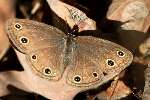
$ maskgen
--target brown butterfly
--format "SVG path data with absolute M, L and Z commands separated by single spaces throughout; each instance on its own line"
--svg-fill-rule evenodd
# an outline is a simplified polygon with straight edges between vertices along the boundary
M 103 84 L 117 75 L 123 70 L 132 62 L 133 56 L 128 50 L 121 46 L 112 42 L 98 38 L 90 36 L 79 36 L 75 37 L 68 35 L 67 35 L 58 29 L 52 26 L 42 23 L 30 20 L 24 19 L 9 19 L 6 25 L 6 29 L 7 33 L 12 45 L 16 49 L 20 52 L 25 54 L 26 55 L 26 59 L 29 64 L 31 64 L 31 68 L 33 72 L 34 73 L 35 73 L 39 76 L 50 81 L 57 81 L 62 78 L 64 72 L 67 71 L 66 80 L 67 83 L 74 86 L 81 87 L 97 86 Z

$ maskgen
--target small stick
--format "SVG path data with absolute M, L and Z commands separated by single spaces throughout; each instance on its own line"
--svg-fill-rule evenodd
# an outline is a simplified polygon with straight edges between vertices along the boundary
M 142 100 L 150 100 L 150 64 L 149 62 L 148 66 L 145 71 L 145 83 L 143 95 Z
M 113 82 L 112 83 L 113 90 L 109 98 L 108 99 L 108 100 L 112 100 L 111 99 L 115 91 L 119 78 L 119 76 L 118 76 L 116 77 L 115 77 Z

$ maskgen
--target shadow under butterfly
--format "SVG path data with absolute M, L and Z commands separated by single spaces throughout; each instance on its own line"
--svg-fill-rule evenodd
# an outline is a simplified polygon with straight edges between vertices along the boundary
M 105 83 L 117 75 L 127 67 L 132 61 L 133 57 L 132 53 L 123 47 L 110 41 L 90 36 L 79 36 L 75 34 L 79 34 L 77 28 L 73 29 L 73 32 L 66 34 L 60 30 L 52 26 L 42 23 L 26 19 L 11 19 L 8 20 L 5 28 L 12 45 L 16 50 L 26 55 L 26 59 L 30 66 L 33 73 L 46 80 L 51 81 L 58 81 L 64 76 L 66 81 L 66 83 L 72 86 L 83 88 L 87 88 L 96 87 L 100 85 Z M 68 73 L 65 76 L 64 75 L 64 73 Z

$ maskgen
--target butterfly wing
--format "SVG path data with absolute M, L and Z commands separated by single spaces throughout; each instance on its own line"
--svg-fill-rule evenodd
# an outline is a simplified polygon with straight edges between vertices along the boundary
M 50 47 L 57 45 L 65 41 L 64 40 L 64 39 L 66 36 L 63 32 L 56 28 L 52 26 L 46 24 L 31 20 L 25 19 L 9 19 L 6 24 L 6 30 L 9 38 L 12 43 L 16 49 L 23 53 L 29 53 L 36 50 L 43 48 Z
M 128 66 L 131 62 L 133 58 L 132 54 L 128 50 L 123 47 L 119 45 L 106 40 L 101 39 L 89 36 L 81 36 L 83 37 L 78 37 L 75 39 L 76 47 L 72 56 L 73 59 L 72 64 L 70 64 L 68 68 L 70 68 L 68 72 L 67 78 L 67 82 L 72 85 L 76 86 L 83 87 L 95 86 L 100 85 L 106 82 L 111 79 L 118 74 Z
M 9 19 L 6 25 L 6 30 L 8 34 L 9 39 L 12 43 L 13 47 L 19 51 L 25 54 L 27 58 L 27 62 L 30 64 L 32 69 L 34 73 L 36 73 L 40 76 L 49 79 L 58 80 L 61 76 L 65 68 L 62 64 L 63 54 L 65 49 L 66 39 L 65 41 L 66 36 L 64 33 L 56 28 L 49 25 L 43 24 L 45 23 L 40 23 L 38 22 L 25 19 Z
M 57 45 L 56 47 L 52 46 L 54 47 L 49 47 L 38 50 L 31 53 L 27 55 L 26 55 L 28 62 L 28 64 L 29 62 L 34 72 L 35 73 L 42 77 L 43 78 L 50 80 L 59 80 L 61 77 L 65 69 L 65 66 L 63 64 L 63 59 L 64 55 L 63 54 L 63 50 L 62 46 L 58 47 Z

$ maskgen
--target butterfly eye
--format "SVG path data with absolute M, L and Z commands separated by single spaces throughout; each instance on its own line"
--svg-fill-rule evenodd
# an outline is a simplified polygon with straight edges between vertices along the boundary
M 21 37 L 20 40 L 20 42 L 24 44 L 29 42 L 28 38 L 24 37 Z
M 108 58 L 106 62 L 108 66 L 113 67 L 115 66 L 115 62 L 113 60 L 109 59 Z
M 18 23 L 17 23 L 13 26 L 18 30 L 19 30 L 23 27 Z
M 46 75 L 50 75 L 51 73 L 51 69 L 49 67 L 45 67 L 47 68 L 44 68 L 44 74 Z
M 81 81 L 81 77 L 78 75 L 77 74 L 74 78 L 74 81 L 78 83 Z
M 93 75 L 96 79 L 98 76 L 97 72 L 93 72 Z
M 125 55 L 123 51 L 117 51 L 117 55 L 120 57 L 124 57 Z

